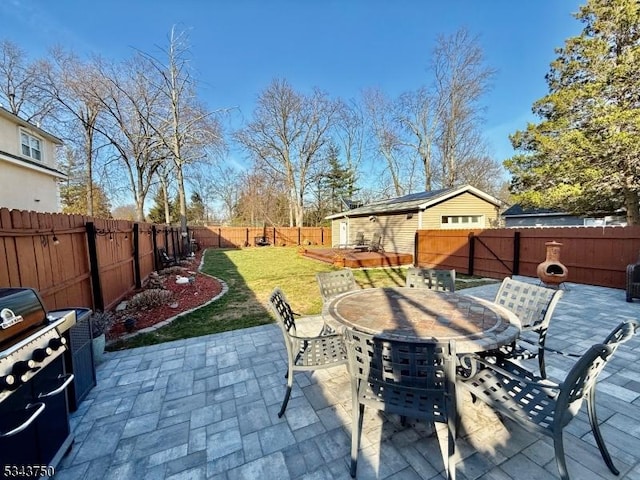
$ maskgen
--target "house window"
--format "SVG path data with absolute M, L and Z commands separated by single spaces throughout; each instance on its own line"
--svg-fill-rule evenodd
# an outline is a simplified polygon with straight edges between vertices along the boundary
M 42 144 L 41 140 L 21 130 L 20 136 L 21 140 L 21 151 L 23 155 L 39 161 L 43 160 L 42 159 Z
M 484 215 L 457 215 L 455 216 L 441 216 L 441 228 L 484 228 Z

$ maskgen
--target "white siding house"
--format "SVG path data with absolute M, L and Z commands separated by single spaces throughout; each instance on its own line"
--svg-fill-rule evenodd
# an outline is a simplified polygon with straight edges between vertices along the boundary
M 59 180 L 66 180 L 68 176 L 57 170 L 56 155 L 56 149 L 63 144 L 60 139 L 0 107 L 0 207 L 39 212 L 60 212 Z

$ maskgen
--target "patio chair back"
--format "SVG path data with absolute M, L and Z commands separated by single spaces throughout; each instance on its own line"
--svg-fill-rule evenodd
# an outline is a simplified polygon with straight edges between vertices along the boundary
M 355 290 L 359 288 L 350 269 L 342 269 L 337 271 L 323 272 L 316 273 L 316 277 L 320 292 L 324 302 L 325 302 L 338 295 L 350 291 Z
M 364 245 L 365 243 L 365 241 L 364 232 L 360 231 L 356 233 L 354 241 L 354 245 Z
M 640 326 L 639 322 L 632 320 L 620 323 L 606 338 L 603 342 L 605 345 L 609 345 L 616 349 L 619 345 L 628 341 L 637 333 Z
M 281 328 L 285 336 L 285 342 L 286 344 L 289 336 L 290 335 L 296 336 L 296 327 L 294 313 L 289 303 L 288 302 L 284 293 L 279 287 L 276 287 L 269 297 L 269 301 L 277 322 Z
M 530 330 L 539 331 L 543 329 L 546 331 L 556 306 L 563 294 L 562 290 L 548 288 L 523 282 L 507 277 L 503 281 L 495 298 L 494 302 L 505 307 L 517 315 L 520 320 L 522 330 Z
M 326 332 L 324 328 L 318 336 L 308 337 L 297 336 L 294 313 L 284 294 L 280 288 L 276 287 L 269 297 L 270 306 L 282 331 L 287 352 L 288 365 L 287 374 L 287 386 L 284 399 L 278 416 L 282 417 L 286 409 L 292 389 L 294 371 L 306 371 L 333 367 L 347 363 L 346 353 L 344 343 L 340 335 Z
M 373 233 L 371 241 L 368 247 L 368 251 L 375 252 L 379 252 L 383 251 L 382 240 L 382 235 L 378 232 L 374 233 Z
M 529 344 L 525 341 L 517 341 L 512 345 L 493 352 L 487 352 L 485 356 L 497 354 L 507 358 L 518 359 L 527 359 L 538 358 L 539 367 L 542 377 L 546 377 L 544 350 L 548 328 L 556 306 L 563 294 L 562 290 L 543 287 L 515 280 L 508 277 L 503 280 L 494 301 L 517 315 L 520 320 L 522 331 L 531 331 L 537 333 L 538 337 L 536 344 Z
M 426 269 L 414 267 L 408 267 L 406 274 L 405 286 L 412 288 L 425 288 L 437 291 L 442 291 L 455 292 L 455 270 Z
M 455 478 L 456 399 L 455 394 L 455 365 L 456 359 L 454 343 L 412 343 L 382 339 L 369 335 L 348 329 L 344 332 L 351 378 L 353 409 L 351 462 L 351 476 L 355 477 L 362 424 L 365 406 L 407 417 L 424 419 L 428 421 L 446 423 L 448 427 L 448 468 L 449 478 Z

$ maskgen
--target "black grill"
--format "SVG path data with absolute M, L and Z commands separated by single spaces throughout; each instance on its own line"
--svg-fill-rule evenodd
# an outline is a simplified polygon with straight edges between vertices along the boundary
M 0 320 L 3 332 L 0 343 L 0 463 L 4 468 L 0 475 L 10 475 L 12 471 L 40 474 L 28 468 L 37 465 L 55 467 L 74 441 L 69 426 L 66 390 L 73 381 L 73 375 L 66 372 L 64 358 L 67 340 L 61 334 L 75 324 L 75 311 L 69 311 L 63 315 L 48 315 L 36 290 L 23 288 L 1 288 L 0 293 Z

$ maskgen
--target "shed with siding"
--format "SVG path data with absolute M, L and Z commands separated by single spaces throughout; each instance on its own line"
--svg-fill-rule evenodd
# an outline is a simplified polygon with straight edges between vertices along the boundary
M 488 228 L 498 225 L 501 202 L 496 198 L 470 185 L 459 187 L 416 193 L 376 202 L 353 209 L 327 216 L 332 226 L 332 246 L 337 247 L 352 245 L 358 232 L 363 232 L 365 239 L 370 240 L 374 233 L 381 233 L 383 250 L 404 253 L 414 253 L 416 231 L 422 229 Z

